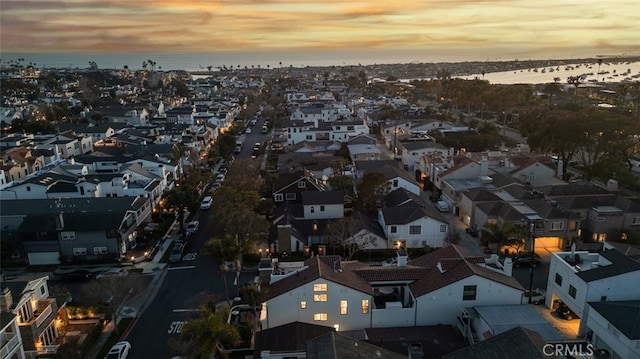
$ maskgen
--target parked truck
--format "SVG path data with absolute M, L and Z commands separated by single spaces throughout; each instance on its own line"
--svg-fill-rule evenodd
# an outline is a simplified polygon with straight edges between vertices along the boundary
M 449 204 L 445 201 L 437 201 L 436 204 L 436 206 L 440 212 L 449 212 L 450 210 Z

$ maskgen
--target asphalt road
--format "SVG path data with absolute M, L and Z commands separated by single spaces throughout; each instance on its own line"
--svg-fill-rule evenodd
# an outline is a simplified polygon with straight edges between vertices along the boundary
M 211 231 L 213 219 L 208 211 L 199 211 L 194 218 L 200 221 L 200 229 L 193 237 L 192 245 L 186 249 L 182 262 L 169 265 L 162 273 L 158 274 L 162 276 L 158 289 L 148 306 L 138 318 L 126 338 L 132 345 L 130 358 L 169 358 L 180 355 L 178 340 L 184 324 L 198 315 L 198 305 L 204 301 L 212 300 L 219 302 L 228 300 L 223 275 L 219 269 L 220 261 L 203 254 L 203 244 L 214 235 Z M 251 158 L 254 142 L 264 143 L 270 135 L 259 133 L 264 120 L 262 118 L 252 129 L 251 133 L 247 135 L 241 153 L 235 155 L 237 159 Z M 231 271 L 226 274 L 226 283 L 230 299 L 236 296 L 238 286 L 234 284 L 236 273 Z M 240 272 L 238 284 L 250 282 L 255 278 L 256 271 Z M 260 161 L 261 157 L 255 160 Z

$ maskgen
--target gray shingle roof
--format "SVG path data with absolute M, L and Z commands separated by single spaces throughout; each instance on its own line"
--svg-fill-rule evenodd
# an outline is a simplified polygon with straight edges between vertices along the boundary
M 640 300 L 629 300 L 627 301 L 615 301 L 593 302 L 589 302 L 590 306 L 627 337 L 631 340 L 640 340 Z
M 543 347 L 546 343 L 537 332 L 520 327 L 517 327 L 508 331 L 454 352 L 442 357 L 448 359 L 514 359 L 512 358 L 525 359 L 558 358 L 555 356 L 548 356 L 544 354 Z

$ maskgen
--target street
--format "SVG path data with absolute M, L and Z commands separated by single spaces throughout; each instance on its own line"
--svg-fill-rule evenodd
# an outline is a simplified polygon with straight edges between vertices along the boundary
M 200 230 L 193 235 L 192 245 L 186 249 L 182 261 L 168 266 L 160 273 L 156 274 L 162 277 L 156 292 L 151 291 L 148 306 L 139 316 L 125 338 L 132 346 L 130 354 L 131 358 L 169 358 L 181 354 L 178 343 L 181 330 L 186 322 L 198 315 L 199 304 L 211 300 L 217 302 L 232 300 L 237 294 L 238 285 L 253 281 L 256 272 L 252 270 L 240 272 L 238 283 L 234 285 L 236 274 L 233 270 L 226 273 L 227 291 L 224 287 L 225 280 L 219 269 L 220 261 L 202 253 L 204 243 L 215 235 L 211 231 L 213 219 L 208 211 L 199 211 L 194 219 L 200 221 Z M 259 132 L 264 120 L 261 119 L 246 136 L 241 153 L 234 155 L 239 159 L 251 158 L 253 143 L 258 142 L 264 143 L 268 136 Z M 262 161 L 259 156 L 255 161 Z

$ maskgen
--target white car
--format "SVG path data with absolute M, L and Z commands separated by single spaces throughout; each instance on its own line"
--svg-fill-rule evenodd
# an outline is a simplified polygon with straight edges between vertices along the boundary
M 111 277 L 122 277 L 128 275 L 128 271 L 126 269 L 122 268 L 113 268 L 97 275 L 96 278 L 97 279 Z
M 185 231 L 187 232 L 185 233 L 189 233 L 193 234 L 197 232 L 199 228 L 199 221 L 195 220 L 197 221 L 192 221 L 188 223 Z
M 128 356 L 131 347 L 130 343 L 126 341 L 122 341 L 117 343 L 110 349 L 108 353 L 105 357 L 105 359 L 126 359 Z
M 201 204 L 200 209 L 203 210 L 207 210 L 211 208 L 212 203 L 213 199 L 212 196 L 205 196 L 202 201 Z
M 247 128 L 245 132 L 246 134 L 250 134 L 251 132 L 251 128 Z

